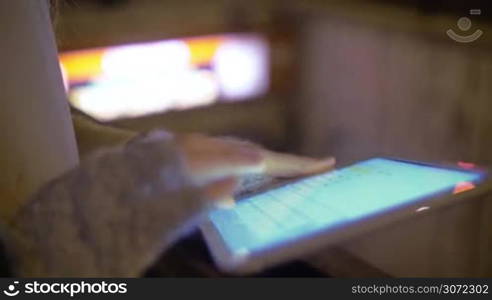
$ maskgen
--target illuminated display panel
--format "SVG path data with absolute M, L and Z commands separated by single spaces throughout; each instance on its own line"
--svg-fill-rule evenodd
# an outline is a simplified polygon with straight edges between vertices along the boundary
M 230 251 L 236 256 L 240 257 L 250 253 L 293 242 L 304 237 L 316 235 L 323 231 L 335 230 L 355 222 L 411 204 L 415 204 L 439 195 L 455 194 L 474 189 L 485 177 L 484 173 L 467 169 L 450 169 L 381 158 L 373 158 L 335 171 L 318 175 L 272 190 L 249 197 L 237 203 L 235 207 L 228 209 L 217 209 L 208 214 L 210 219 Z M 420 212 L 431 208 L 428 204 L 420 206 L 415 212 Z
M 158 41 L 67 52 L 60 53 L 60 63 L 70 101 L 73 106 L 100 120 L 105 121 L 127 117 L 135 117 L 174 109 L 178 110 L 207 105 L 219 102 L 229 102 L 240 101 L 260 96 L 267 91 L 269 84 L 269 50 L 267 40 L 258 34 L 224 34 L 208 36 Z

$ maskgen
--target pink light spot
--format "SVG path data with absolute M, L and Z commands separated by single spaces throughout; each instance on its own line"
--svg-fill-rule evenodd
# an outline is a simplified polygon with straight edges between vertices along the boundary
M 473 169 L 477 166 L 473 163 L 460 161 L 457 163 L 459 167 L 466 169 Z

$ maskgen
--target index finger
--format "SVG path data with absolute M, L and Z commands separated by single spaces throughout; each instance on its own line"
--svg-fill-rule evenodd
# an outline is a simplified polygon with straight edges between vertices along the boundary
M 264 174 L 276 177 L 282 177 L 286 178 L 291 177 L 304 176 L 326 172 L 334 168 L 336 163 L 335 158 L 331 157 L 323 159 L 318 159 L 289 154 L 280 153 L 269 151 L 265 151 L 264 156 L 265 169 Z

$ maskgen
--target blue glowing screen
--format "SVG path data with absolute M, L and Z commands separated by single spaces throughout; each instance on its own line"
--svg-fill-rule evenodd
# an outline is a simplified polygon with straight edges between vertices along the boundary
M 233 209 L 220 209 L 210 212 L 209 217 L 230 251 L 243 254 L 249 253 L 293 241 L 304 236 L 331 229 L 353 221 L 425 199 L 425 198 L 441 192 L 458 192 L 473 188 L 475 183 L 481 179 L 483 173 L 464 170 L 447 169 L 420 164 L 380 158 L 373 158 L 336 171 L 307 178 L 242 200 Z

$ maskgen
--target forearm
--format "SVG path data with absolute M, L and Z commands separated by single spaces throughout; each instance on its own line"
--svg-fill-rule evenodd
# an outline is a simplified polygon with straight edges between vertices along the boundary
M 16 241 L 14 250 L 17 254 L 17 271 L 20 276 L 137 276 L 167 247 L 179 236 L 178 232 L 184 229 L 183 224 L 197 217 L 206 207 L 197 190 L 190 184 L 184 170 L 182 158 L 175 149 L 172 141 L 162 139 L 156 142 L 138 143 L 126 148 L 120 148 L 100 153 L 81 164 L 81 166 L 58 179 L 40 191 L 15 219 L 12 226 Z

